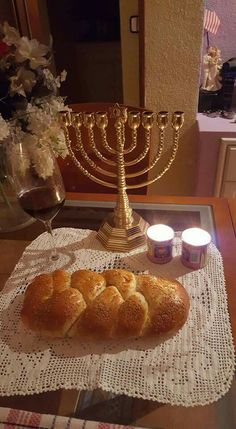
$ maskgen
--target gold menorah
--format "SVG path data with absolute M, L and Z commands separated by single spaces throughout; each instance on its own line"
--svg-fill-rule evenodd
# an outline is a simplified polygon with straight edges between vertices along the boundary
M 134 184 L 127 184 L 128 179 L 141 176 L 152 170 L 162 156 L 164 147 L 165 131 L 168 125 L 168 112 L 162 111 L 156 115 L 152 112 L 144 110 L 142 114 L 137 111 L 127 111 L 127 108 L 115 104 L 111 110 L 111 118 L 113 118 L 116 144 L 113 148 L 108 140 L 107 128 L 109 119 L 108 112 L 62 112 L 60 116 L 71 158 L 82 173 L 90 179 L 99 184 L 109 188 L 116 188 L 118 192 L 117 201 L 113 212 L 103 223 L 98 232 L 98 238 L 108 250 L 125 252 L 145 244 L 148 223 L 131 209 L 128 198 L 127 190 L 140 188 L 149 185 L 162 177 L 170 168 L 175 158 L 178 149 L 180 129 L 184 121 L 184 113 L 177 111 L 173 113 L 171 123 L 173 130 L 173 142 L 169 157 L 164 166 L 153 178 Z M 159 130 L 159 141 L 156 152 L 148 166 L 136 172 L 127 172 L 128 168 L 142 161 L 149 153 L 151 142 L 151 131 L 155 122 Z M 144 132 L 144 147 L 138 156 L 130 160 L 125 160 L 126 155 L 132 153 L 137 146 L 138 129 L 142 125 Z M 102 165 L 107 165 L 106 170 L 99 165 L 90 157 L 89 152 L 83 143 L 82 131 L 87 132 L 90 149 Z M 95 126 L 100 134 L 100 141 L 107 155 L 103 154 L 95 141 Z M 131 130 L 131 143 L 126 148 L 126 122 Z M 69 131 L 72 126 L 76 136 L 76 148 L 72 145 Z M 99 179 L 99 174 L 108 178 L 108 180 Z M 81 160 L 75 155 L 75 151 L 79 152 Z M 90 168 L 92 173 L 84 166 L 86 162 Z

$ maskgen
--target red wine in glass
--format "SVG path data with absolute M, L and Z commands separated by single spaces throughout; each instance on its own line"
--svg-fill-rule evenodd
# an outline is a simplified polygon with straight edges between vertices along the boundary
M 21 192 L 18 196 L 18 200 L 23 210 L 36 219 L 42 221 L 44 224 L 48 233 L 50 234 L 52 242 L 52 251 L 51 260 L 57 260 L 59 256 L 58 255 L 55 244 L 52 231 L 51 223 L 53 219 L 57 214 L 63 205 L 65 200 L 65 192 L 60 192 L 60 188 L 55 187 L 51 187 L 44 185 L 46 186 L 37 187 Z
M 19 202 L 24 211 L 33 217 L 39 220 L 44 221 L 48 221 L 53 219 L 57 214 L 63 205 L 65 200 L 64 196 L 65 195 L 61 196 L 56 188 L 52 188 L 46 186 L 34 188 L 25 192 L 20 193 L 18 197 Z
M 59 257 L 54 241 L 51 223 L 53 218 L 57 215 L 65 200 L 65 190 L 60 170 L 50 145 L 40 146 L 40 140 L 34 145 L 28 145 L 24 140 L 20 141 L 16 135 L 13 148 L 19 149 L 16 151 L 9 152 L 9 159 L 11 163 L 11 168 L 19 203 L 23 210 L 33 217 L 37 219 L 43 223 L 51 239 L 52 254 L 51 259 L 56 261 Z

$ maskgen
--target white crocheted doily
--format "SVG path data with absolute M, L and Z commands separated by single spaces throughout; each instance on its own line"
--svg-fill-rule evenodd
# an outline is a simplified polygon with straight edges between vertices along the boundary
M 210 245 L 210 255 L 208 264 L 205 268 L 192 272 L 182 265 L 178 256 L 181 250 L 180 238 L 175 237 L 174 258 L 170 263 L 163 265 L 152 264 L 147 258 L 145 247 L 125 254 L 107 252 L 98 241 L 94 231 L 66 228 L 54 230 L 55 239 L 60 253 L 60 258 L 56 263 L 49 262 L 50 249 L 47 234 L 43 234 L 30 244 L 26 249 L 0 296 L 0 395 L 32 394 L 62 388 L 93 389 L 98 387 L 111 392 L 177 405 L 191 406 L 208 404 L 223 396 L 229 389 L 234 374 L 234 350 L 228 312 L 222 260 L 220 253 L 214 245 Z M 126 268 L 136 273 L 145 271 L 157 275 L 177 277 L 190 295 L 191 305 L 188 321 L 176 336 L 158 345 L 153 342 L 145 340 L 97 342 L 87 342 L 76 339 L 65 339 L 49 340 L 41 338 L 24 328 L 20 321 L 20 313 L 25 289 L 30 280 L 39 273 L 51 271 L 58 268 L 62 268 L 71 272 L 81 268 L 87 268 L 98 271 L 113 268 Z

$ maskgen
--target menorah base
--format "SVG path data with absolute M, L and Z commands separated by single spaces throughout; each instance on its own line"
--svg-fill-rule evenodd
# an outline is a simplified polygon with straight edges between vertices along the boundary
M 138 213 L 133 212 L 133 222 L 132 226 L 128 227 L 127 229 L 115 227 L 113 217 L 114 215 L 112 214 L 106 219 L 100 228 L 98 232 L 97 236 L 100 241 L 108 250 L 121 252 L 127 252 L 133 249 L 135 249 L 145 244 L 146 242 L 146 231 L 149 225 L 144 219 L 137 214 Z

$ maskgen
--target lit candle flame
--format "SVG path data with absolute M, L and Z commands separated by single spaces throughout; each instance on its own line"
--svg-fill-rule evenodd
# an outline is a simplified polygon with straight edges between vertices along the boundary
M 170 240 L 174 238 L 174 230 L 170 227 L 166 225 L 162 224 L 158 224 L 156 225 L 152 225 L 152 226 L 148 228 L 147 233 L 148 238 L 149 238 L 154 241 L 160 242 L 164 242 Z
M 182 239 L 184 242 L 194 246 L 203 246 L 208 244 L 211 242 L 211 238 L 210 234 L 206 231 L 200 228 L 190 228 L 183 231 L 182 235 Z

